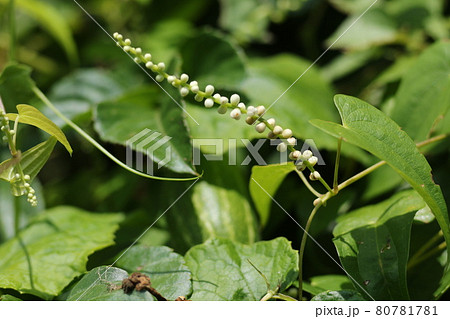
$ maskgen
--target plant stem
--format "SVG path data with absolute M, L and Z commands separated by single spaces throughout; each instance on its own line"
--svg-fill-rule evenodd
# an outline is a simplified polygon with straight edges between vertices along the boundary
M 304 230 L 299 251 L 299 274 L 298 279 L 299 283 L 298 296 L 298 300 L 302 302 L 303 288 L 303 258 L 310 227 L 315 215 L 320 207 L 321 207 L 322 203 L 321 202 L 315 206 L 310 215 L 305 226 Z
M 298 174 L 300 178 L 308 189 L 309 189 L 315 196 L 320 197 L 324 195 L 315 190 L 311 184 L 309 182 L 302 172 L 296 169 L 295 170 L 297 174 Z
M 374 171 L 375 170 L 380 167 L 387 163 L 385 162 L 387 161 L 381 161 L 377 163 L 364 170 L 350 178 L 338 185 L 338 191 L 339 191 L 350 185 L 355 182 Z
M 298 300 L 294 298 L 287 295 L 286 295 L 279 293 L 272 296 L 273 299 L 277 299 L 287 301 L 298 301 Z
M 338 173 L 340 161 L 341 148 L 342 142 L 342 138 L 339 138 L 338 141 L 337 151 L 335 164 L 335 168 L 333 182 L 333 190 L 336 194 L 338 191 Z
M 412 268 L 419 263 L 419 261 L 424 254 L 439 240 L 443 237 L 443 233 L 441 229 L 440 231 L 429 240 L 412 256 L 408 262 L 407 268 L 410 269 Z
M 20 226 L 21 205 L 20 201 L 20 197 L 16 196 L 14 196 L 14 227 L 15 233 L 14 231 L 15 236 L 17 236 L 19 232 Z
M 201 177 L 202 175 L 196 177 L 188 178 L 168 178 L 149 175 L 136 170 L 128 166 L 115 157 L 102 146 L 94 139 L 73 122 L 62 114 L 47 98 L 37 87 L 34 87 L 33 90 L 36 95 L 59 117 L 63 120 L 72 128 L 90 143 L 114 162 L 121 167 L 139 176 L 148 178 L 152 179 L 168 181 L 186 181 L 195 180 Z
M 9 61 L 13 63 L 16 59 L 16 38 L 15 17 L 15 0 L 10 0 L 9 3 L 9 34 L 10 38 L 9 57 Z
M 407 270 L 408 268 L 408 270 L 416 266 L 422 262 L 426 260 L 436 254 L 443 250 L 447 247 L 446 242 L 442 242 L 442 243 L 432 249 L 418 258 L 413 261 L 415 262 L 408 264 Z
M 267 301 L 271 299 L 274 295 L 274 292 L 269 290 L 266 294 L 266 295 L 261 298 L 260 301 Z
M 446 134 L 442 134 L 418 143 L 415 145 L 419 148 L 423 147 L 424 146 L 428 145 L 441 140 L 445 139 L 447 136 Z

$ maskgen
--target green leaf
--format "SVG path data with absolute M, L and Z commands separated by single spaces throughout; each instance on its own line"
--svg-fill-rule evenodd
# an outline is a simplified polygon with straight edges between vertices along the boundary
M 391 167 L 419 193 L 431 209 L 443 231 L 447 243 L 448 251 L 450 251 L 450 226 L 446 204 L 440 187 L 433 182 L 431 168 L 424 156 L 420 153 L 411 139 L 398 125 L 379 110 L 365 102 L 353 97 L 338 94 L 335 98 L 335 103 L 341 115 L 343 125 L 317 120 L 311 121 L 312 124 L 336 137 L 343 137 L 345 141 L 363 148 L 384 161 Z
M 91 111 L 94 105 L 104 101 L 112 99 L 122 94 L 124 89 L 106 72 L 98 69 L 81 69 L 74 72 L 58 81 L 51 89 L 48 96 L 52 102 L 67 118 L 72 119 Z M 50 111 L 48 113 L 44 111 L 46 115 L 61 127 L 67 124 Z
M 425 140 L 436 123 L 442 120 L 450 108 L 450 43 L 446 42 L 438 42 L 426 49 L 402 78 L 402 81 L 395 98 L 395 105 L 390 113 L 391 118 L 414 140 L 418 142 Z M 450 130 L 448 126 L 442 133 L 449 133 Z
M 231 90 L 238 89 L 242 81 L 246 75 L 243 53 L 243 51 L 226 39 L 226 36 L 215 31 L 206 30 L 188 39 L 185 44 L 181 47 L 180 51 L 183 63 L 182 70 L 188 74 L 194 80 L 198 81 L 201 87 L 211 84 L 218 88 Z
M 95 128 L 103 140 L 124 145 L 129 145 L 132 149 L 145 153 L 155 147 L 158 147 L 148 154 L 155 163 L 164 163 L 169 149 L 171 159 L 163 166 L 175 172 L 197 175 L 192 165 L 192 152 L 189 135 L 185 124 L 183 111 L 168 97 L 164 94 L 160 95 L 159 89 L 154 87 L 145 87 L 124 95 L 117 99 L 99 104 L 96 109 Z M 169 94 L 180 97 L 178 92 L 169 89 Z
M 394 189 L 400 185 L 403 181 L 402 177 L 396 173 L 394 169 L 387 165 L 384 165 L 368 175 L 366 181 L 367 185 L 362 196 L 362 200 L 368 201 L 388 192 Z
M 14 122 L 18 116 L 19 118 L 19 122 L 24 124 L 28 124 L 36 127 L 42 130 L 55 137 L 67 150 L 71 155 L 73 151 L 67 139 L 64 134 L 59 127 L 50 120 L 43 114 L 39 110 L 32 106 L 23 104 L 18 104 L 17 109 L 19 114 L 11 113 L 6 115 Z
M 33 181 L 36 176 L 45 164 L 50 156 L 57 141 L 55 137 L 51 136 L 48 140 L 39 144 L 28 150 L 20 156 L 20 162 L 23 173 L 30 176 L 30 181 Z M 15 166 L 15 160 L 16 159 L 12 158 L 0 164 L 0 166 L 9 166 L 9 168 L 0 173 L 0 179 L 3 179 L 7 181 L 11 181 L 11 180 L 17 172 Z M 8 165 L 8 163 L 12 163 L 12 166 Z
M 310 300 L 312 301 L 363 301 L 365 300 L 357 291 L 353 290 L 342 290 L 338 291 L 329 291 L 323 292 L 315 296 Z
M 5 295 L 1 295 L 0 297 L 0 301 L 22 301 L 22 300 L 18 298 L 11 295 L 7 295 L 7 294 Z
M 41 1 L 33 0 L 16 0 L 17 7 L 21 9 L 39 22 L 43 28 L 47 30 L 59 43 L 65 51 L 70 62 L 72 63 L 76 63 L 78 59 L 75 41 L 74 40 L 69 25 L 67 21 L 56 8 L 49 4 Z M 8 0 L 0 0 L 0 3 L 6 4 Z
M 329 2 L 339 10 L 343 12 L 344 13 L 354 14 L 363 12 L 365 10 L 372 4 L 373 4 L 373 0 L 329 0 Z
M 428 206 L 427 206 L 417 211 L 417 212 L 414 217 L 414 221 L 421 223 L 428 224 L 435 220 L 435 217 L 432 212 Z
M 7 288 L 14 289 L 22 293 L 29 293 L 47 299 L 57 295 L 76 277 L 86 271 L 86 265 L 88 258 L 93 252 L 114 244 L 114 232 L 118 229 L 118 225 L 123 218 L 121 214 L 94 214 L 71 207 L 56 207 L 37 216 L 33 223 L 19 233 L 17 237 L 11 239 L 0 246 L 0 288 Z
M 127 294 L 120 288 L 123 280 L 129 276 L 125 270 L 119 268 L 113 267 L 100 266 L 89 271 L 71 290 L 67 299 L 69 301 L 154 301 L 155 299 L 149 291 L 139 291 L 134 290 L 131 294 Z
M 203 242 L 210 238 L 222 237 L 243 243 L 254 243 L 258 238 L 256 216 L 252 209 L 249 199 L 246 180 L 240 167 L 230 165 L 226 162 L 205 161 L 202 167 L 204 174 L 201 180 L 196 183 L 189 192 L 179 199 L 178 198 L 186 189 L 186 185 L 165 184 L 163 191 L 166 201 L 161 209 L 164 210 L 176 200 L 171 212 L 166 215 L 171 236 L 171 245 L 180 251 L 184 251 L 195 245 Z
M 341 275 L 324 275 L 320 276 L 310 277 L 310 285 L 323 291 L 332 290 L 330 291 L 346 290 L 350 290 L 354 289 L 353 285 L 351 281 L 347 276 Z
M 253 166 L 249 187 L 252 198 L 260 217 L 260 222 L 262 226 L 266 225 L 269 218 L 271 205 L 276 192 L 284 179 L 291 172 L 295 170 L 295 166 L 292 161 L 288 163 L 263 166 Z
M 15 111 L 16 105 L 24 103 L 30 103 L 35 94 L 33 91 L 35 84 L 31 77 L 31 68 L 25 65 L 17 64 L 15 63 L 7 65 L 0 76 L 0 95 L 7 111 Z
M 260 300 L 268 290 L 264 279 L 253 267 L 248 260 L 266 276 L 272 290 L 280 284 L 282 292 L 294 283 L 298 274 L 298 253 L 291 248 L 291 243 L 284 238 L 277 238 L 270 241 L 256 243 L 252 245 L 245 245 L 224 239 L 215 239 L 194 247 L 187 252 L 185 259 L 193 277 L 193 291 L 192 300 L 220 300 L 224 301 L 239 300 Z
M 182 256 L 176 253 L 169 247 L 153 247 L 138 245 L 129 249 L 123 257 L 118 260 L 117 266 L 126 270 L 130 273 L 135 272 L 140 272 L 150 277 L 152 287 L 156 289 L 160 294 L 168 300 L 174 300 L 181 296 L 188 297 L 192 291 L 191 274 Z
M 376 300 L 409 300 L 406 277 L 406 268 L 409 255 L 409 245 L 412 221 L 416 212 L 427 205 L 413 189 L 399 193 L 384 201 L 375 205 L 363 207 L 338 218 L 336 227 L 333 231 L 335 245 L 343 266 L 346 270 L 359 285 L 354 285 L 360 293 Z
M 327 45 L 332 45 L 334 42 L 333 49 L 359 50 L 365 50 L 375 46 L 391 43 L 397 41 L 397 27 L 394 19 L 388 16 L 383 10 L 376 8 L 372 8 L 361 16 L 360 12 L 347 18 L 327 40 Z

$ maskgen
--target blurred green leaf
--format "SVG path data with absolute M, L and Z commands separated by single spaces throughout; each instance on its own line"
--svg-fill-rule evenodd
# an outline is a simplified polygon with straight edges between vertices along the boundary
M 345 13 L 352 14 L 360 13 L 367 9 L 374 1 L 372 0 L 329 0 L 330 3 L 334 6 L 341 11 Z
M 365 300 L 357 291 L 353 290 L 341 290 L 337 291 L 329 291 L 323 292 L 315 296 L 310 300 L 312 301 L 363 301 Z
M 20 123 L 31 125 L 36 127 L 46 132 L 57 139 L 67 150 L 71 155 L 73 151 L 67 139 L 61 129 L 36 108 L 32 106 L 23 104 L 17 105 L 18 114 L 12 113 L 7 114 L 11 121 L 15 121 L 17 117 Z
M 115 267 L 100 266 L 91 270 L 71 289 L 67 300 L 70 301 L 154 301 L 155 299 L 149 291 L 139 291 L 134 290 L 131 294 L 126 294 L 121 288 L 122 280 L 128 278 L 128 274 L 125 270 Z
M 123 93 L 122 87 L 106 72 L 98 69 L 79 69 L 58 81 L 51 89 L 48 96 L 54 105 L 69 119 L 73 119 L 82 114 L 89 112 L 95 104 L 117 97 Z M 52 111 L 45 114 L 62 128 L 66 123 L 59 118 Z
M 351 281 L 347 276 L 343 275 L 335 275 L 327 275 L 315 276 L 310 278 L 310 286 L 321 289 L 324 291 L 331 290 L 331 291 L 346 290 L 350 290 L 355 289 Z
M 22 293 L 29 293 L 45 299 L 50 299 L 58 294 L 76 277 L 84 273 L 89 254 L 113 244 L 114 233 L 117 229 L 120 222 L 123 218 L 121 214 L 94 214 L 72 207 L 56 207 L 41 214 L 25 229 L 20 232 L 18 236 L 11 239 L 0 246 L 0 287 L 14 289 Z
M 365 50 L 372 47 L 395 42 L 397 38 L 397 28 L 395 22 L 395 20 L 388 16 L 383 10 L 376 8 L 372 8 L 363 15 L 359 13 L 353 15 L 347 18 L 327 40 L 327 45 L 334 43 L 333 48 L 335 49 L 358 50 Z
M 288 163 L 263 166 L 253 166 L 250 181 L 249 190 L 256 208 L 259 214 L 262 226 L 265 226 L 269 218 L 270 210 L 273 198 L 282 182 L 289 173 L 295 170 L 295 166 L 293 162 Z
M 403 77 L 395 99 L 395 105 L 390 114 L 391 118 L 414 140 L 418 142 L 427 139 L 430 133 L 437 122 L 442 120 L 450 108 L 450 43 L 446 42 L 438 42 L 425 50 Z M 450 127 L 448 127 L 441 133 L 450 133 Z
M 25 65 L 17 64 L 9 64 L 4 68 L 0 77 L 0 94 L 2 101 L 5 106 L 7 111 L 15 111 L 16 105 L 24 103 L 30 103 L 35 94 L 33 91 L 35 84 L 31 77 L 31 68 Z
M 197 80 L 202 90 L 208 83 L 219 89 L 233 90 L 238 89 L 246 74 L 243 51 L 227 39 L 226 36 L 215 31 L 205 30 L 188 39 L 184 45 L 180 48 L 180 52 L 183 64 L 181 69 L 191 77 L 191 80 Z
M 225 238 L 244 243 L 254 243 L 258 238 L 256 217 L 249 201 L 247 183 L 240 166 L 229 165 L 225 162 L 211 161 L 206 161 L 201 165 L 204 172 L 202 179 L 196 183 L 188 193 L 182 197 L 173 205 L 172 212 L 166 215 L 171 236 L 171 243 L 180 251 L 186 250 L 195 245 L 203 242 L 210 238 Z M 186 188 L 186 185 L 176 185 L 172 183 L 163 188 L 166 199 L 164 209 L 174 202 Z
M 411 190 L 399 193 L 384 201 L 374 205 L 363 207 L 338 218 L 336 226 L 333 231 L 334 241 L 342 264 L 346 270 L 360 285 L 354 285 L 360 293 L 376 300 L 409 300 L 406 278 L 406 268 L 409 255 L 409 245 L 412 221 L 416 212 L 427 205 L 415 191 Z
M 74 41 L 70 27 L 67 22 L 58 10 L 58 9 L 47 3 L 42 1 L 32 0 L 15 0 L 17 7 L 25 12 L 40 23 L 40 25 L 52 35 L 65 51 L 70 62 L 74 64 L 78 61 L 78 58 L 75 41 Z M 0 3 L 7 4 L 8 0 L 0 0 Z
M 268 290 L 263 277 L 253 267 L 250 262 L 265 275 L 272 290 L 281 284 L 280 291 L 283 291 L 293 284 L 298 274 L 298 253 L 291 248 L 291 243 L 284 238 L 277 238 L 270 241 L 260 242 L 250 245 L 245 245 L 224 239 L 215 239 L 194 247 L 187 252 L 185 259 L 193 277 L 193 291 L 192 300 L 228 301 L 245 300 L 260 300 Z
M 126 94 L 114 100 L 100 103 L 96 109 L 95 128 L 103 140 L 128 146 L 135 150 L 145 154 L 147 150 L 154 150 L 148 154 L 155 163 L 163 163 L 169 151 L 170 160 L 163 166 L 175 172 L 196 174 L 192 164 L 192 150 L 190 144 L 190 138 L 185 123 L 183 111 L 168 97 L 164 94 L 161 99 L 158 89 L 153 87 L 145 87 Z M 171 95 L 179 98 L 179 93 L 168 91 Z
M 343 137 L 345 141 L 363 148 L 386 162 L 421 195 L 433 212 L 442 230 L 450 252 L 450 226 L 446 204 L 440 187 L 433 182 L 431 168 L 426 159 L 418 150 L 415 144 L 403 130 L 398 125 L 379 110 L 365 102 L 353 97 L 338 94 L 335 98 L 335 103 L 341 114 L 343 125 L 319 120 L 310 121 L 312 124 L 336 137 Z
M 22 301 L 22 300 L 18 298 L 11 295 L 1 295 L 0 297 L 0 301 Z
M 385 166 L 380 167 L 366 177 L 367 184 L 362 195 L 363 200 L 367 201 L 371 200 L 392 190 L 399 186 L 403 181 L 402 177 L 396 173 L 394 169 L 387 165 L 383 165 Z
M 138 245 L 129 249 L 124 256 L 117 261 L 117 266 L 126 270 L 130 273 L 136 272 L 140 272 L 150 277 L 152 287 L 156 289 L 160 294 L 168 300 L 174 300 L 181 296 L 188 297 L 192 291 L 191 274 L 182 256 L 176 253 L 169 247 L 153 247 Z

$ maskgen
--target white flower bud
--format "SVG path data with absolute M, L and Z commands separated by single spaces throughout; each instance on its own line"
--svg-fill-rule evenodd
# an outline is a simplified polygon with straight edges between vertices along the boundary
M 233 109 L 230 113 L 230 117 L 234 119 L 239 120 L 241 116 L 241 112 L 240 109 L 237 108 Z
M 301 152 L 297 150 L 294 151 L 289 154 L 289 158 L 292 160 L 296 160 L 299 159 L 300 155 L 301 157 Z
M 173 75 L 169 75 L 167 78 L 167 81 L 170 83 L 174 82 L 176 79 L 177 78 Z
M 135 53 L 139 55 L 142 54 L 142 49 L 140 48 L 136 48 L 135 51 Z
M 273 132 L 276 136 L 277 135 L 281 134 L 283 130 L 282 127 L 278 126 L 275 126 L 273 130 Z
M 159 64 L 157 65 L 159 70 L 162 71 L 164 71 L 166 66 L 165 67 L 165 63 L 163 62 L 159 62 L 161 63 L 157 63 Z
M 191 86 L 191 91 L 194 93 L 198 93 L 199 92 L 199 88 L 196 84 L 195 86 Z
M 136 57 L 133 59 L 135 63 L 140 63 L 140 58 Z
M 145 66 L 147 67 L 145 68 L 151 69 L 152 68 L 154 64 L 150 61 L 148 62 L 147 62 Z
M 21 177 L 21 175 L 17 173 L 16 173 L 14 177 L 16 178 L 14 179 L 20 179 Z
M 123 49 L 125 52 L 129 52 L 131 49 L 131 47 L 129 46 L 124 46 Z
M 257 120 L 255 119 L 254 118 L 249 116 L 249 117 L 246 118 L 246 123 L 250 125 L 255 124 L 253 123 Z
M 275 139 L 277 137 L 271 130 L 268 134 L 268 138 L 271 139 Z
M 305 163 L 302 161 L 296 161 L 295 166 L 296 164 L 296 169 L 300 171 L 303 171 L 306 167 Z
M 30 174 L 29 176 L 28 174 L 24 176 L 24 178 L 27 182 L 28 181 L 31 179 Z
M 215 94 L 214 94 L 213 98 L 216 99 L 218 99 L 218 101 L 221 97 L 222 96 L 218 93 L 217 93 Z
M 118 32 L 114 32 L 113 36 L 116 40 L 119 34 Z
M 203 98 L 201 95 L 197 94 L 194 96 L 195 101 L 200 102 L 204 99 Z
M 274 126 L 276 122 L 274 118 L 271 118 L 267 120 L 267 123 L 271 125 L 272 126 Z
M 236 106 L 239 104 L 240 100 L 240 96 L 238 94 L 234 94 L 230 97 L 230 101 L 231 105 Z
M 310 174 L 310 179 L 314 181 L 320 179 L 321 177 L 320 173 L 317 171 L 315 171 Z
M 191 81 L 190 84 L 192 86 L 198 86 L 198 82 L 196 81 Z
M 10 135 L 14 135 L 15 134 L 15 130 L 11 130 L 9 131 Z
M 207 85 L 205 89 L 205 93 L 208 95 L 212 95 L 213 94 L 215 89 L 214 86 L 210 85 Z
M 159 70 L 158 65 L 154 64 L 153 65 L 151 69 L 153 72 L 159 72 Z
M 264 106 L 262 105 L 261 105 L 257 107 L 257 114 L 260 116 L 264 115 L 264 114 L 266 110 Z
M 29 183 L 25 183 L 24 186 L 25 188 L 29 188 L 30 186 L 30 184 Z
M 146 53 L 144 56 L 145 59 L 149 61 L 150 59 L 151 61 L 152 55 L 150 53 Z
M 266 128 L 266 124 L 263 122 L 261 122 L 255 126 L 255 128 L 258 133 L 262 133 L 264 132 Z
M 164 80 L 164 76 L 160 74 L 158 74 L 159 75 L 156 75 L 155 79 L 157 80 L 155 81 L 162 82 Z
M 124 40 L 124 44 L 127 46 L 130 46 L 131 44 L 131 40 L 127 38 L 127 39 Z
M 31 199 L 35 196 L 33 194 L 29 193 L 28 193 L 27 197 L 30 199 Z
M 292 146 L 296 145 L 297 141 L 294 137 L 291 137 L 287 139 L 287 144 Z
M 306 150 L 304 151 L 302 156 L 304 160 L 309 160 L 309 157 L 310 159 L 313 155 L 313 154 L 310 150 Z
M 281 152 L 285 152 L 287 149 L 287 145 L 283 142 L 281 142 L 281 143 L 277 145 L 277 151 Z
M 257 109 L 253 106 L 248 106 L 247 109 L 247 114 L 248 116 L 252 116 L 256 115 L 257 111 Z
M 180 79 L 183 83 L 187 83 L 188 79 L 189 81 L 189 77 L 188 75 L 183 73 L 180 77 Z
M 308 161 L 312 166 L 316 165 L 318 161 L 318 158 L 315 156 L 313 156 L 309 158 Z
M 321 198 L 317 198 L 313 201 L 313 205 L 316 206 L 322 203 L 322 202 Z
M 246 107 L 244 103 L 241 102 L 236 106 L 242 111 L 246 110 Z
M 282 134 L 281 134 L 283 138 L 287 139 L 291 137 L 293 133 L 292 134 L 292 130 L 288 129 L 284 129 L 286 130 L 283 130 Z
M 227 97 L 221 97 L 220 100 L 220 104 L 223 105 L 227 103 L 229 102 L 227 101 L 229 101 Z
M 218 113 L 221 114 L 225 114 L 227 111 L 227 107 L 222 105 L 223 106 L 220 106 L 217 110 Z
M 185 87 L 182 87 L 180 90 L 181 97 L 182 95 L 183 97 L 188 95 L 189 93 L 189 89 Z
M 209 98 L 207 98 L 204 102 L 205 107 L 207 108 L 211 108 L 214 104 L 214 103 L 213 99 Z

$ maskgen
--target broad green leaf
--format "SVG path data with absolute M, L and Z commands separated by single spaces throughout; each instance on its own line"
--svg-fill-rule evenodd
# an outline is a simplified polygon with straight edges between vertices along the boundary
M 125 270 L 115 267 L 100 266 L 91 270 L 71 289 L 67 300 L 70 301 L 153 301 L 156 299 L 147 291 L 134 291 L 130 294 L 126 294 L 121 288 L 122 280 L 128 277 L 130 275 Z
M 418 142 L 425 140 L 436 123 L 442 120 L 450 108 L 450 43 L 446 42 L 438 42 L 425 50 L 403 77 L 401 84 L 395 98 L 395 105 L 390 114 L 391 118 L 414 140 Z M 448 133 L 450 130 L 448 127 L 441 133 Z
M 22 301 L 22 300 L 18 298 L 11 295 L 4 294 L 6 295 L 1 295 L 0 297 L 0 301 Z
M 345 13 L 353 14 L 360 13 L 364 11 L 372 4 L 373 4 L 374 0 L 329 0 L 329 2 L 339 10 Z
M 197 34 L 193 37 L 189 38 L 181 48 L 180 52 L 183 63 L 182 68 L 183 72 L 187 73 L 192 79 L 198 81 L 201 88 L 209 84 L 213 84 L 216 88 L 233 90 L 239 88 L 241 81 L 245 78 L 246 74 L 243 53 L 239 48 L 226 39 L 226 36 L 217 32 L 209 30 Z
M 268 290 L 263 277 L 253 267 L 249 261 L 265 275 L 272 290 L 281 285 L 280 291 L 283 291 L 293 284 L 298 274 L 298 253 L 291 248 L 291 243 L 284 238 L 277 238 L 270 241 L 256 243 L 252 245 L 245 245 L 222 239 L 215 239 L 194 247 L 187 252 L 185 259 L 193 277 L 193 289 L 192 300 L 219 300 L 223 301 L 242 300 L 260 300 Z
M 348 17 L 327 40 L 327 45 L 330 45 L 334 43 L 333 48 L 336 49 L 359 50 L 365 50 L 375 46 L 392 43 L 397 40 L 397 27 L 394 19 L 388 16 L 383 10 L 376 8 L 372 8 L 361 16 L 361 12 Z
M 192 165 L 192 152 L 189 135 L 185 124 L 183 110 L 156 87 L 145 87 L 124 95 L 114 100 L 101 103 L 96 108 L 95 128 L 103 140 L 128 146 L 137 151 L 148 154 L 153 161 L 175 172 L 182 173 L 196 174 Z M 168 90 L 169 94 L 178 98 L 178 103 L 181 103 L 178 91 Z M 170 160 L 165 163 L 166 158 Z
M 250 204 L 246 181 L 240 166 L 229 165 L 224 162 L 207 161 L 202 167 L 204 174 L 201 180 L 197 182 L 184 196 L 178 198 L 186 189 L 188 185 L 176 184 L 165 184 L 163 190 L 165 197 L 163 211 L 175 202 L 170 213 L 166 214 L 169 229 L 171 233 L 171 245 L 179 251 L 184 251 L 211 238 L 226 238 L 243 243 L 254 243 L 258 238 L 256 217 Z
M 284 179 L 291 172 L 295 170 L 295 166 L 292 161 L 288 163 L 263 166 L 253 166 L 252 170 L 252 174 L 250 178 L 250 183 L 249 187 L 252 198 L 260 217 L 260 222 L 262 226 L 266 225 L 269 218 L 271 205 L 276 192 Z
M 33 18 L 56 39 L 65 51 L 70 62 L 76 63 L 78 59 L 75 42 L 72 36 L 72 32 L 68 23 L 57 9 L 45 2 L 34 0 L 16 0 L 17 7 L 25 12 Z M 7 4 L 8 0 L 0 0 L 0 3 Z
M 20 232 L 18 236 L 11 239 L 0 246 L 0 288 L 8 288 L 16 290 L 22 293 L 29 293 L 47 299 L 57 295 L 76 277 L 86 271 L 86 265 L 89 255 L 96 251 L 114 244 L 114 232 L 118 229 L 118 225 L 123 218 L 121 214 L 94 214 L 72 207 L 56 207 L 41 214 L 25 229 Z
M 312 139 L 319 149 L 335 150 L 337 146 L 337 141 L 309 124 L 309 120 L 318 118 L 335 122 L 338 118 L 338 114 L 331 104 L 333 91 L 329 83 L 323 79 L 320 73 L 314 68 L 309 69 L 312 63 L 292 55 L 283 54 L 270 58 L 252 59 L 249 63 L 249 76 L 242 85 L 242 89 L 253 105 L 264 105 L 270 108 L 265 116 L 267 118 L 274 117 L 279 125 L 285 128 L 289 128 L 293 131 L 296 138 L 303 139 Z M 356 158 L 365 163 L 368 161 L 368 156 L 359 149 L 349 145 L 345 145 L 342 150 L 343 154 Z M 306 70 L 308 70 L 286 93 L 282 95 Z
M 36 176 L 45 164 L 50 156 L 57 141 L 55 137 L 51 136 L 48 140 L 37 145 L 23 153 L 20 157 L 20 163 L 24 174 L 30 176 L 30 181 L 33 181 Z M 0 179 L 3 179 L 7 181 L 11 180 L 17 172 L 14 164 L 4 171 L 0 173 Z M 10 159 L 0 164 L 1 166 L 7 164 L 8 162 L 15 163 L 15 159 Z
M 73 119 L 80 115 L 91 111 L 95 104 L 114 98 L 122 94 L 123 91 L 120 85 L 107 72 L 97 69 L 81 69 L 59 80 L 50 90 L 48 97 L 61 113 L 70 119 Z M 61 127 L 67 124 L 51 111 L 45 114 Z
M 420 153 L 411 139 L 398 125 L 379 110 L 365 102 L 353 97 L 338 94 L 335 98 L 335 103 L 341 115 L 343 125 L 317 120 L 311 121 L 312 124 L 336 137 L 343 137 L 345 141 L 363 148 L 384 161 L 391 167 L 419 193 L 431 209 L 443 231 L 447 244 L 448 250 L 450 250 L 450 226 L 446 204 L 440 187 L 433 182 L 431 168 L 424 156 Z
M 160 294 L 168 300 L 174 300 L 181 296 L 188 297 L 192 291 L 191 274 L 182 256 L 176 253 L 170 247 L 154 247 L 140 245 L 130 248 L 123 257 L 118 260 L 117 266 L 126 270 L 130 273 L 136 272 L 140 272 L 150 277 L 152 287 L 156 289 Z
M 33 90 L 35 84 L 31 77 L 31 68 L 25 65 L 17 64 L 13 64 L 9 64 L 2 72 L 0 76 L 0 95 L 7 111 L 15 111 L 16 105 L 26 103 L 31 103 L 32 98 L 36 96 Z
M 36 179 L 32 185 L 33 189 L 37 192 L 35 194 L 38 199 L 38 207 L 32 207 L 27 201 L 27 197 L 16 197 L 11 195 L 11 184 L 0 181 L 0 244 L 15 236 L 15 219 L 16 209 L 19 213 L 19 230 L 27 226 L 34 217 L 45 209 L 45 203 L 41 185 Z
M 387 165 L 384 165 L 376 170 L 366 177 L 367 184 L 362 195 L 362 199 L 366 201 L 371 200 L 394 189 L 400 185 L 403 181 L 402 177 L 396 173 L 394 169 Z
M 350 290 L 354 289 L 353 285 L 351 281 L 347 276 L 341 275 L 324 275 L 320 276 L 310 277 L 310 286 L 321 289 L 324 291 L 330 290 L 331 291 L 346 290 Z
M 337 291 L 329 291 L 323 292 L 315 296 L 310 300 L 312 301 L 363 301 L 365 300 L 357 291 L 353 290 L 341 290 Z M 347 315 L 347 313 L 343 313 L 343 315 Z
M 279 0 L 269 1 L 249 0 L 245 1 L 235 0 L 220 0 L 221 7 L 219 23 L 221 27 L 231 32 L 238 42 L 244 43 L 253 41 L 266 42 L 270 41 L 270 34 L 267 32 L 271 22 L 281 22 L 289 12 L 299 10 L 306 0 L 295 0 L 289 1 Z
M 384 201 L 375 205 L 363 207 L 338 218 L 336 227 L 333 231 L 335 245 L 343 266 L 357 283 L 355 286 L 360 293 L 376 300 L 409 300 L 406 278 L 406 268 L 409 255 L 409 246 L 411 227 L 415 213 L 426 205 L 422 198 L 413 190 L 399 193 Z
M 32 106 L 23 104 L 18 104 L 17 109 L 19 114 L 11 113 L 7 114 L 11 121 L 15 121 L 18 116 L 19 118 L 19 122 L 24 124 L 28 124 L 36 127 L 42 130 L 55 137 L 67 150 L 71 155 L 73 151 L 67 139 L 64 134 L 59 127 L 50 120 L 43 114 L 39 110 Z

